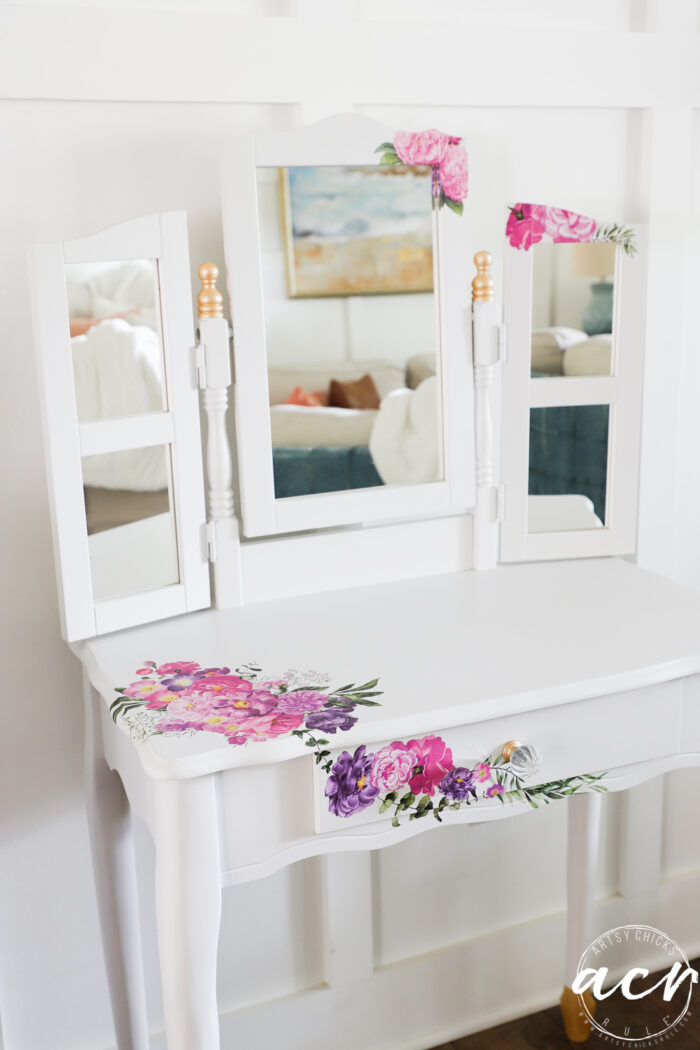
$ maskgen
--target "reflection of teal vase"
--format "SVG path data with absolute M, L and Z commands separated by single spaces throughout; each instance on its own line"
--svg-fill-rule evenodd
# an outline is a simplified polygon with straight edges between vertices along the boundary
M 587 335 L 591 336 L 612 332 L 613 298 L 613 282 L 600 282 L 591 284 L 592 299 L 584 312 L 582 319 L 582 326 Z

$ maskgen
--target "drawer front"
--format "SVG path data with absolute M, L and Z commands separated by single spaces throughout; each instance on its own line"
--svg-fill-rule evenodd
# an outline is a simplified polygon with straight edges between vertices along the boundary
M 314 769 L 315 831 L 320 834 L 394 818 L 396 802 L 410 792 L 416 797 L 410 808 L 398 814 L 400 821 L 407 819 L 421 801 L 436 809 L 444 793 L 447 800 L 441 803 L 446 809 L 464 797 L 465 778 L 457 776 L 440 781 L 452 765 L 473 769 L 511 739 L 535 747 L 542 759 L 540 769 L 524 785 L 539 785 L 566 778 L 599 773 L 677 752 L 681 725 L 682 683 L 677 681 L 476 723 L 436 732 L 416 740 L 400 740 L 397 748 L 389 748 L 390 741 L 375 743 L 358 754 L 357 748 L 333 750 L 323 764 L 333 763 L 331 772 L 318 765 Z M 499 805 L 498 798 L 483 798 L 493 780 L 474 781 L 477 799 L 467 795 L 470 805 Z M 406 777 L 417 754 L 426 761 L 424 770 L 406 783 Z M 380 813 L 381 804 L 394 787 L 397 797 Z

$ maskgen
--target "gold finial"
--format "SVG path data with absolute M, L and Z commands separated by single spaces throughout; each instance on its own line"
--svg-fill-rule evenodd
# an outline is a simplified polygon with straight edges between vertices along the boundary
M 213 263 L 202 263 L 198 269 L 198 274 L 203 286 L 197 297 L 199 318 L 223 318 L 223 297 L 216 287 L 216 283 L 219 273 L 218 267 Z
M 492 263 L 492 255 L 487 251 L 479 251 L 474 256 L 474 262 L 476 266 L 477 272 L 476 276 L 472 279 L 472 295 L 473 301 L 478 302 L 494 301 L 494 281 L 490 274 L 489 270 Z
M 520 746 L 520 742 L 512 740 L 503 745 L 502 752 L 503 757 L 506 762 L 510 761 L 510 760 L 515 749 Z

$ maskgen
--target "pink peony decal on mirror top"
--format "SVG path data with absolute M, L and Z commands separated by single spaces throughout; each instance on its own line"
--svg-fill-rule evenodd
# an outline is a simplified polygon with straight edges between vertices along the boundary
M 445 134 L 435 129 L 419 132 L 397 131 L 393 142 L 382 143 L 375 152 L 383 154 L 379 162 L 383 167 L 403 164 L 413 166 L 430 166 L 432 170 L 432 187 L 433 207 L 437 209 L 446 206 L 460 216 L 463 212 L 463 202 L 468 194 L 468 156 L 460 138 Z
M 542 241 L 557 243 L 603 242 L 619 245 L 627 255 L 632 255 L 636 252 L 635 235 L 632 229 L 616 223 L 600 224 L 594 219 L 564 209 L 542 205 L 517 203 L 509 207 L 509 214 L 506 226 L 506 236 L 512 247 L 527 251 L 535 244 Z

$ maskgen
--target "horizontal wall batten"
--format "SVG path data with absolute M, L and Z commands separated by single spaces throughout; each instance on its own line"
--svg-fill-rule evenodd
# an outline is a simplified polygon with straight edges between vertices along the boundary
M 697 35 L 608 32 L 517 25 L 476 27 L 460 23 L 441 23 L 308 19 L 252 16 L 220 12 L 168 11 L 33 6 L 0 8 L 0 97 L 7 99 L 277 103 L 304 102 L 320 97 L 357 104 L 508 106 L 525 106 L 646 107 L 657 104 L 700 104 L 699 45 Z M 406 59 L 419 54 L 418 66 Z M 128 55 L 128 62 L 116 61 L 118 55 Z

